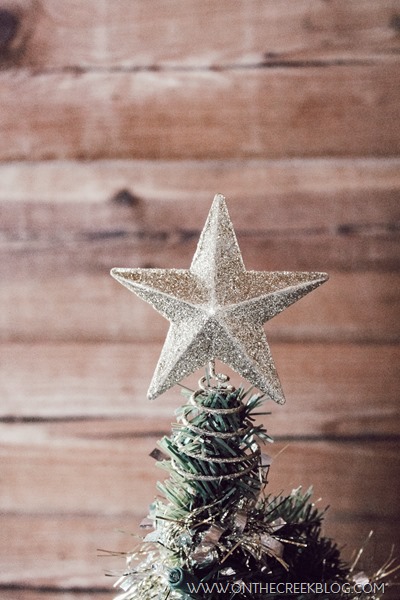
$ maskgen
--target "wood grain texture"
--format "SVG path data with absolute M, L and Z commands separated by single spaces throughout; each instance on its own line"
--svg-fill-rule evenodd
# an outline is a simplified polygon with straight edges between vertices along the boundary
M 108 230 L 92 233 L 84 231 L 81 237 L 70 236 L 67 230 L 64 240 L 55 223 L 54 230 L 55 238 L 25 240 L 4 243 L 0 247 L 3 281 L 20 281 L 32 277 L 51 280 L 57 277 L 88 278 L 96 274 L 108 278 L 110 267 L 116 266 L 164 268 L 189 268 L 199 237 L 199 231 L 180 230 L 155 232 L 120 230 Z M 398 230 L 388 227 L 353 230 L 345 226 L 341 232 L 330 231 L 290 232 L 286 235 L 276 234 L 272 232 L 237 232 L 246 266 L 258 270 L 337 271 L 354 272 L 375 271 L 381 274 L 399 271 L 400 258 Z
M 44 69 L 111 67 L 115 68 L 206 67 L 271 63 L 279 61 L 378 59 L 395 53 L 400 48 L 395 21 L 400 9 L 398 1 L 380 0 L 378 4 L 372 0 L 336 0 L 332 2 L 297 0 L 295 5 L 289 0 L 255 0 L 250 3 L 245 0 L 221 0 L 216 4 L 209 0 L 188 0 L 183 5 L 177 1 L 143 0 L 133 3 L 128 0 L 116 0 L 111 7 L 106 0 L 83 0 L 60 4 L 57 0 L 42 0 L 39 11 L 24 18 L 34 20 L 33 33 L 23 47 L 18 64 Z
M 68 161 L 59 163 L 8 164 L 0 167 L 0 197 L 2 277 L 26 279 L 28 272 L 36 278 L 41 272 L 86 273 L 94 269 L 106 271 L 118 261 L 135 266 L 146 265 L 187 267 L 215 191 L 223 191 L 228 199 L 229 209 L 242 246 L 248 268 L 268 268 L 265 262 L 259 267 L 261 257 L 268 257 L 269 268 L 323 270 L 391 270 L 399 267 L 400 177 L 400 159 L 366 160 L 310 160 L 259 161 L 105 161 L 83 164 Z
M 25 419 L 67 419 L 95 417 L 132 418 L 131 430 L 142 435 L 149 432 L 169 430 L 174 411 L 183 401 L 179 388 L 167 391 L 159 401 L 149 402 L 146 398 L 146 392 L 163 344 L 71 344 L 6 344 L 0 346 L 2 369 L 0 377 L 1 413 L 2 420 Z M 273 436 L 365 436 L 396 435 L 398 431 L 398 413 L 397 408 L 399 350 L 397 346 L 341 344 L 291 344 L 273 343 L 272 351 L 288 402 L 283 408 L 272 403 L 266 404 L 273 415 L 267 419 L 268 428 Z M 195 389 L 199 373 L 188 378 L 187 383 Z M 232 381 L 238 385 L 240 379 L 232 373 Z M 96 427 L 104 427 L 100 421 Z M 34 428 L 26 431 L 34 433 Z M 224 371 L 231 372 L 224 366 Z
M 323 506 L 331 504 L 325 531 L 340 543 L 359 548 L 371 527 L 377 531 L 365 569 L 378 568 L 399 536 L 398 369 L 399 357 L 400 103 L 400 4 L 398 0 L 251 0 L 190 0 L 178 4 L 177 0 L 72 0 L 0 0 L 0 4 L 17 17 L 17 28 L 7 41 L 3 27 L 0 48 L 0 451 L 1 472 L 0 516 L 0 597 L 5 600 L 104 600 L 113 596 L 112 581 L 103 577 L 103 569 L 124 569 L 123 557 L 98 559 L 96 549 L 130 550 L 132 538 L 115 530 L 135 531 L 156 492 L 156 481 L 164 476 L 149 455 L 160 436 L 169 433 L 174 409 L 183 401 L 177 389 L 153 404 L 144 399 L 168 324 L 107 275 L 111 266 L 188 267 L 214 193 L 225 193 L 248 270 L 329 270 L 332 280 L 266 327 L 288 403 L 283 407 L 266 405 L 274 412 L 264 420 L 276 443 L 266 448 L 274 458 L 268 490 L 274 493 L 312 484 Z M 385 600 L 399 597 L 385 592 Z M 194 388 L 197 376 L 187 381 Z
M 214 192 L 220 188 L 227 194 L 230 211 L 248 269 L 327 270 L 331 276 L 330 282 L 318 290 L 318 296 L 311 295 L 268 325 L 271 336 L 281 340 L 310 339 L 345 341 L 393 342 L 398 339 L 398 275 L 390 270 L 399 266 L 400 160 L 335 160 L 256 161 L 184 161 L 110 161 L 81 164 L 75 162 L 18 164 L 0 166 L 1 277 L 0 298 L 2 309 L 0 319 L 1 339 L 5 341 L 42 341 L 93 340 L 134 341 L 164 338 L 166 323 L 152 309 L 120 288 L 107 274 L 112 266 L 147 266 L 188 268 Z M 348 271 L 360 270 L 369 272 L 341 274 L 337 269 Z M 201 189 L 205 179 L 210 189 Z
M 47 342 L 138 342 L 163 341 L 168 329 L 168 322 L 154 311 L 151 307 L 123 288 L 108 275 L 112 266 L 139 266 L 127 251 L 121 252 L 119 260 L 112 255 L 104 256 L 105 265 L 97 265 L 93 254 L 93 264 L 76 248 L 72 255 L 53 251 L 49 254 L 44 251 L 19 253 L 12 256 L 0 251 L 4 261 L 0 268 L 3 283 L 0 287 L 0 340 L 5 343 L 14 342 L 42 343 Z M 266 330 L 270 341 L 303 342 L 321 342 L 396 343 L 400 337 L 398 316 L 400 301 L 400 273 L 336 273 L 329 270 L 331 280 L 316 291 L 266 324 Z M 178 249 L 170 258 L 165 251 L 156 262 L 156 266 L 189 268 L 193 247 L 185 261 Z M 268 266 L 261 262 L 246 261 L 247 265 L 263 270 Z M 315 268 L 324 268 L 324 260 L 316 261 Z M 288 260 L 286 267 L 296 269 L 297 265 Z M 80 269 L 73 259 L 81 261 Z M 303 265 L 312 269 L 314 264 Z M 282 260 L 281 268 L 286 268 Z M 74 264 L 77 272 L 73 274 Z
M 124 207 L 135 213 L 138 224 L 149 228 L 160 229 L 164 223 L 184 224 L 190 229 L 199 229 L 207 213 L 214 194 L 218 192 L 227 196 L 230 214 L 235 223 L 256 230 L 272 229 L 276 230 L 301 229 L 342 226 L 346 223 L 372 225 L 399 221 L 400 173 L 400 156 L 382 158 L 302 158 L 274 160 L 270 159 L 210 160 L 119 160 L 77 161 L 73 160 L 5 162 L 0 163 L 0 204 L 2 212 L 2 227 L 15 228 L 17 233 L 24 224 L 17 218 L 12 222 L 13 213 L 7 211 L 7 202 L 13 202 L 8 211 L 24 210 L 18 205 L 38 204 L 44 210 L 46 205 L 53 204 L 55 222 L 62 207 L 56 206 L 66 204 L 68 227 L 77 229 L 83 218 L 87 227 L 86 211 L 90 211 L 90 219 L 94 221 L 93 228 L 110 220 L 112 225 L 118 217 L 118 207 L 126 219 L 130 213 Z M 40 225 L 46 228 L 47 220 L 42 218 Z M 85 208 L 77 211 L 76 204 Z M 25 227 L 30 226 L 25 218 Z
M 116 515 L 120 513 L 147 514 L 148 506 L 156 494 L 156 481 L 165 479 L 165 473 L 156 468 L 150 454 L 161 434 L 135 437 L 129 430 L 129 422 L 120 425 L 119 433 L 114 428 L 108 436 L 104 426 L 96 429 L 96 425 L 86 421 L 85 428 L 79 425 L 46 423 L 1 424 L 1 436 L 2 480 L 6 482 L 0 498 L 1 511 L 25 514 L 49 514 L 56 513 L 97 515 L 101 513 Z M 316 495 L 323 498 L 323 505 L 330 505 L 334 516 L 350 514 L 352 518 L 398 519 L 398 504 L 400 465 L 397 441 L 369 440 L 363 441 L 308 441 L 276 442 L 265 449 L 274 459 L 269 478 L 269 491 L 275 495 L 301 485 L 306 489 L 312 484 Z
M 400 177 L 400 159 L 368 160 L 309 159 L 274 161 L 104 161 L 88 163 L 65 162 L 3 164 L 0 169 L 1 250 L 5 253 L 1 265 L 3 278 L 27 277 L 27 272 L 43 280 L 41 272 L 86 273 L 94 269 L 106 271 L 119 261 L 136 266 L 151 264 L 155 266 L 187 266 L 215 191 L 223 191 L 228 198 L 229 208 L 249 268 L 364 270 L 368 269 L 391 270 L 399 267 Z
M 400 146 L 398 124 L 400 120 L 399 89 L 399 63 L 395 60 L 384 65 L 363 65 L 296 68 L 258 69 L 190 72 L 56 73 L 32 75 L 26 70 L 0 72 L 0 104 L 3 110 L 0 125 L 0 160 L 135 158 L 170 158 L 268 158 L 326 156 L 389 156 L 397 153 Z
M 17 583 L 23 588 L 38 587 L 45 593 L 45 588 L 52 587 L 54 592 L 56 586 L 72 593 L 83 588 L 98 590 L 110 587 L 109 597 L 112 598 L 112 584 L 115 580 L 105 576 L 106 571 L 124 568 L 124 557 L 118 557 L 118 562 L 114 557 L 101 558 L 98 549 L 104 546 L 111 551 L 118 548 L 122 551 L 123 543 L 134 544 L 132 538 L 118 531 L 125 520 L 130 523 L 132 518 L 127 515 L 117 517 L 81 515 L 53 514 L 40 515 L 11 513 L 1 516 L 2 535 L 0 542 L 3 569 L 0 578 L 0 594 L 4 599 L 2 587 Z M 30 539 L 34 540 L 34 553 L 32 546 L 27 545 L 27 531 Z M 138 530 L 135 519 L 134 530 Z
M 126 552 L 133 548 L 135 541 L 131 534 L 143 534 L 138 526 L 144 515 L 136 514 L 121 514 L 116 516 L 64 515 L 24 515 L 4 514 L 1 522 L 3 535 L 0 539 L 0 550 L 3 568 L 0 574 L 0 592 L 2 599 L 7 598 L 10 591 L 5 590 L 6 586 L 18 581 L 22 589 L 18 590 L 22 594 L 9 597 L 26 599 L 47 598 L 52 591 L 56 598 L 57 587 L 68 598 L 79 591 L 79 599 L 85 589 L 101 594 L 105 594 L 105 588 L 109 587 L 108 598 L 112 598 L 112 585 L 116 578 L 104 576 L 106 572 L 119 573 L 124 567 L 124 556 L 114 557 L 103 552 L 98 552 L 98 548 L 118 552 Z M 361 547 L 372 527 L 375 533 L 365 550 L 366 557 L 365 564 L 372 558 L 379 564 L 386 559 L 390 551 L 390 544 L 400 524 L 395 521 L 374 519 L 359 520 L 354 522 L 339 521 L 333 517 L 328 509 L 325 520 L 324 530 L 327 536 L 334 535 L 340 544 L 345 543 L 344 556 L 350 560 L 352 551 Z M 35 554 L 26 544 L 26 531 L 30 531 L 35 541 Z M 36 593 L 43 592 L 43 596 L 35 596 L 34 587 L 39 588 Z

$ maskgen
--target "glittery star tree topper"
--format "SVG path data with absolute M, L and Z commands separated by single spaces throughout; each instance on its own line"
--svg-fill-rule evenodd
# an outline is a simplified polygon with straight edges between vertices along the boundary
M 310 272 L 268 272 L 246 271 L 234 230 L 222 195 L 216 194 L 189 270 L 175 269 L 113 268 L 111 273 L 114 278 L 150 304 L 162 315 L 170 321 L 170 328 L 148 391 L 148 399 L 154 399 L 187 376 L 215 359 L 222 361 L 276 402 L 282 404 L 285 400 L 263 327 L 263 324 L 327 280 L 326 273 Z

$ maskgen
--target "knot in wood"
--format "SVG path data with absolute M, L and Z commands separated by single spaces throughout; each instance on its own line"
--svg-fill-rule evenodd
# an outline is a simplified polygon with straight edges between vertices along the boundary
M 400 32 L 400 14 L 398 13 L 394 13 L 391 18 L 390 21 L 390 27 L 396 31 L 396 32 Z
M 127 206 L 136 206 L 139 202 L 139 198 L 133 194 L 132 194 L 130 190 L 126 189 L 122 189 L 116 193 L 112 198 L 112 200 L 115 204 Z
M 20 20 L 19 16 L 10 10 L 0 8 L 0 50 L 6 49 L 11 43 L 15 37 L 18 31 L 20 24 Z

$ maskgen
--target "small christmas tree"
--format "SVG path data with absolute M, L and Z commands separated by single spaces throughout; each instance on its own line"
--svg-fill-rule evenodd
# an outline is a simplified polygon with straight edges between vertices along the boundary
M 322 535 L 321 526 L 324 514 L 311 502 L 311 491 L 294 490 L 287 496 L 271 496 L 266 489 L 270 458 L 262 452 L 263 444 L 270 439 L 264 427 L 254 423 L 262 404 L 268 398 L 283 404 L 284 397 L 263 328 L 265 322 L 324 282 L 328 276 L 323 273 L 262 272 L 246 271 L 223 197 L 216 195 L 190 269 L 112 269 L 112 276 L 147 301 L 172 323 L 148 393 L 151 400 L 199 368 L 206 365 L 206 374 L 199 382 L 199 389 L 187 395 L 187 403 L 177 411 L 177 422 L 170 437 L 164 437 L 153 455 L 169 473 L 169 479 L 157 485 L 162 495 L 155 500 L 143 525 L 151 530 L 128 556 L 128 569 L 115 585 L 123 590 L 115 600 L 182 600 L 240 598 L 271 600 L 377 599 L 384 588 L 375 584 L 392 568 L 390 563 L 371 580 L 362 573 L 356 575 L 343 561 L 335 543 Z M 215 374 L 215 358 L 227 364 L 261 392 L 255 393 L 231 386 L 227 375 Z

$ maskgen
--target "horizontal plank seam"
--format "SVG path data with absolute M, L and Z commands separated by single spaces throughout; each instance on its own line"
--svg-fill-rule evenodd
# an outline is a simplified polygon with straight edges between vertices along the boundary
M 165 167 L 176 167 L 177 165 L 188 166 L 197 165 L 207 167 L 213 165 L 217 165 L 227 167 L 231 166 L 265 165 L 263 164 L 276 165 L 311 164 L 317 161 L 322 164 L 330 164 L 343 165 L 350 161 L 353 164 L 357 166 L 372 166 L 380 163 L 385 166 L 391 161 L 396 163 L 400 162 L 400 156 L 397 154 L 390 154 L 383 156 L 375 156 L 370 157 L 349 155 L 348 157 L 342 155 L 338 157 L 317 155 L 314 157 L 306 156 L 279 158 L 251 158 L 247 157 L 241 158 L 212 159 L 206 158 L 193 159 L 189 158 L 182 159 L 164 158 L 156 159 L 142 158 L 126 158 L 89 159 L 85 160 L 70 158 L 48 159 L 38 160 L 34 159 L 20 160 L 5 160 L 0 162 L 0 168 L 10 165 L 15 166 L 19 163 L 21 167 L 27 168 L 41 166 L 78 165 L 89 168 L 101 164 L 105 166 L 122 165 L 141 165 L 148 166 L 161 165 Z
M 22 69 L 29 72 L 34 76 L 39 75 L 72 73 L 77 75 L 91 73 L 124 73 L 157 72 L 169 73 L 174 72 L 219 72 L 248 70 L 292 68 L 296 69 L 309 68 L 328 68 L 334 66 L 342 66 L 346 67 L 361 66 L 373 66 L 377 64 L 381 64 L 386 58 L 393 58 L 393 53 L 389 52 L 385 55 L 381 55 L 370 58 L 335 59 L 297 60 L 268 60 L 249 63 L 208 64 L 190 65 L 164 65 L 160 64 L 138 65 L 93 66 L 77 65 L 67 65 L 63 67 L 46 68 L 24 67 Z M 20 71 L 21 67 L 10 67 L 9 71 L 11 70 Z
M 35 512 L 16 510 L 2 510 L 1 515 L 2 518 L 16 518 L 23 517 L 35 519 L 72 519 L 70 518 L 77 519 L 100 518 L 106 521 L 108 520 L 115 521 L 115 519 L 128 519 L 132 522 L 132 519 L 141 518 L 141 512 L 124 511 L 113 513 L 108 512 L 78 511 L 67 512 L 51 511 L 39 511 Z M 120 529 L 113 530 L 123 534 L 126 532 Z
M 167 243 L 171 241 L 180 243 L 191 242 L 199 237 L 200 230 L 194 229 L 174 229 L 170 231 L 157 229 L 157 230 L 144 228 L 137 231 L 126 229 L 107 229 L 95 231 L 82 231 L 71 234 L 67 230 L 64 235 L 36 237 L 20 236 L 13 235 L 3 236 L 0 243 L 3 247 L 8 243 L 14 243 L 33 244 L 41 249 L 54 247 L 61 243 L 66 244 L 73 242 L 95 243 L 99 241 L 103 241 L 119 239 L 162 242 Z M 397 234 L 400 230 L 400 221 L 398 222 L 380 222 L 369 224 L 346 222 L 333 227 L 287 228 L 278 230 L 268 229 L 261 232 L 257 230 L 245 230 L 237 229 L 238 236 L 242 238 L 263 239 L 267 237 L 305 237 L 327 235 L 340 237 L 344 236 L 365 235 L 369 238 L 373 235 Z M 50 202 L 48 206 L 53 206 Z
M 272 434 L 274 442 L 300 443 L 305 442 L 317 443 L 321 442 L 338 443 L 365 443 L 394 442 L 400 440 L 400 434 L 395 433 L 391 434 L 370 433 L 366 434 L 324 434 L 274 435 Z M 68 416 L 57 417 L 7 416 L 0 417 L 0 423 L 5 424 L 32 424 L 36 423 L 47 424 L 84 422 L 95 423 L 99 421 L 110 422 L 126 418 L 126 415 L 118 415 L 120 416 L 108 417 L 78 416 L 74 417 Z M 170 431 L 168 430 L 150 430 L 139 432 L 122 432 L 113 434 L 91 435 L 89 433 L 87 437 L 105 440 L 110 439 L 127 439 L 132 440 L 137 439 L 159 437 L 163 436 Z
M 304 155 L 281 157 L 261 157 L 253 158 L 246 156 L 239 158 L 235 157 L 217 158 L 193 158 L 189 157 L 177 158 L 159 158 L 155 157 L 139 158 L 116 157 L 84 158 L 69 157 L 34 159 L 17 157 L 0 160 L 0 168 L 14 167 L 19 166 L 24 168 L 67 165 L 71 166 L 76 165 L 89 168 L 99 165 L 106 166 L 123 165 L 161 165 L 169 167 L 174 167 L 179 164 L 184 166 L 191 165 L 197 165 L 203 168 L 218 164 L 225 167 L 231 167 L 237 165 L 249 166 L 254 165 L 291 165 L 295 164 L 302 165 L 312 164 L 317 162 L 326 165 L 343 165 L 350 162 L 357 166 L 369 167 L 375 164 L 387 165 L 391 161 L 397 164 L 400 160 L 400 156 L 397 152 L 380 155 L 375 153 L 355 155 L 342 153 L 338 155 L 333 154 L 329 155 L 320 154 L 303 156 Z M 16 203 L 15 197 L 10 202 Z M 66 204 L 72 201 L 65 200 Z M 4 197 L 0 202 L 5 202 Z M 35 199 L 35 203 L 39 200 Z
M 69 593 L 87 595 L 94 595 L 101 593 L 107 593 L 112 594 L 112 585 L 108 586 L 84 587 L 71 586 L 71 587 L 43 585 L 26 584 L 0 583 L 0 590 L 7 591 L 26 591 L 39 592 L 45 594 L 55 594 L 53 593 L 62 594 Z

